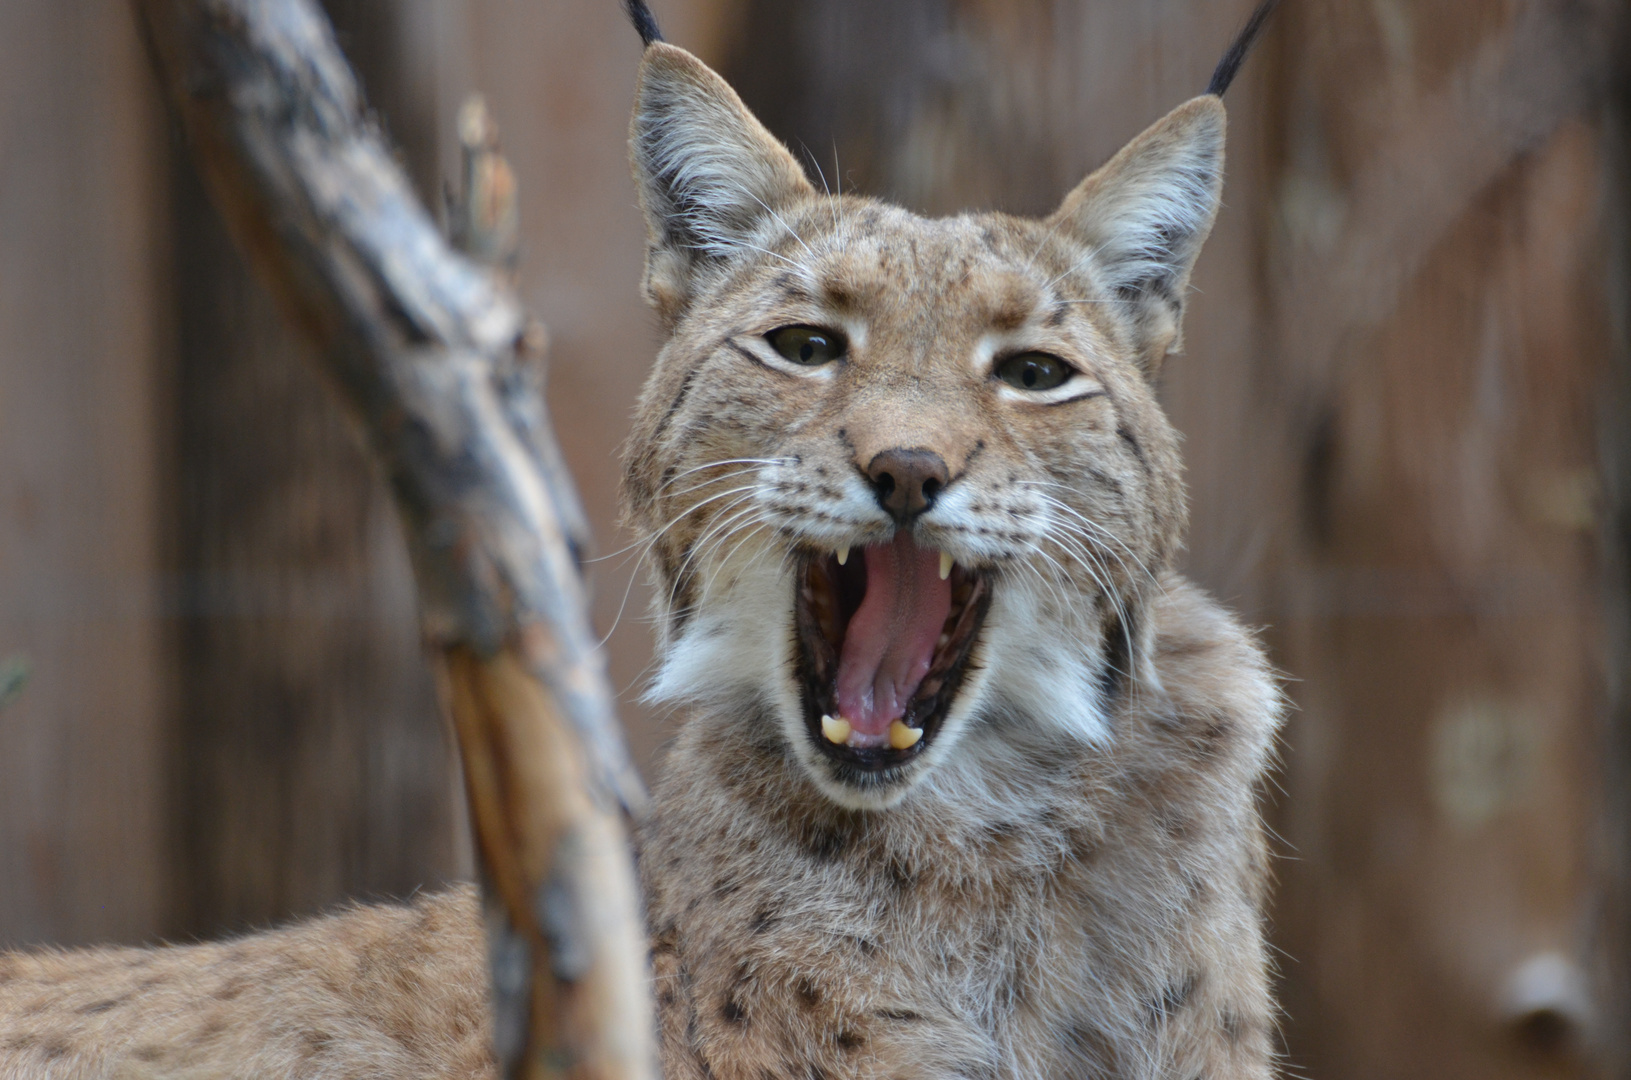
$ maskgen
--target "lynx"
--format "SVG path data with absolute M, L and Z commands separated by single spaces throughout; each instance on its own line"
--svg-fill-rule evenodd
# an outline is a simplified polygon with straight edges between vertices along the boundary
M 1153 391 L 1164 358 L 1179 350 L 1188 276 L 1219 206 L 1226 126 L 1220 94 L 1246 46 L 1237 42 L 1208 91 L 1155 122 L 1039 221 L 986 212 L 932 220 L 870 198 L 822 191 L 713 71 L 657 36 L 648 17 L 630 142 L 649 243 L 644 289 L 668 337 L 644 390 L 626 453 L 624 509 L 649 551 L 661 641 L 651 698 L 688 710 L 640 835 L 664 1073 L 670 1080 L 798 1078 L 1260 1078 L 1272 1075 L 1274 1019 L 1261 919 L 1269 866 L 1255 798 L 1282 709 L 1277 684 L 1250 633 L 1173 569 L 1187 518 L 1178 440 Z M 476 902 L 468 889 L 398 907 L 364 907 L 273 934 L 187 948 L 20 955 L 0 959 L 0 1077 L 469 1077 L 490 1075 Z

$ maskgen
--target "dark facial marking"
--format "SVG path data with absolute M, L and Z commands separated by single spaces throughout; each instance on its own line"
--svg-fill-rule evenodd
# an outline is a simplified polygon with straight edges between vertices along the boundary
M 1089 1067 L 1089 1075 L 1119 1076 L 1119 1057 L 1112 1039 L 1089 1020 L 1077 1020 L 1060 1033 L 1060 1041 L 1076 1060 Z
M 1086 471 L 1087 475 L 1096 483 L 1120 497 L 1124 495 L 1124 490 L 1120 481 L 1094 466 L 1087 466 Z
M 1101 674 L 1101 690 L 1107 699 L 1113 699 L 1121 693 L 1130 674 L 1133 632 L 1130 625 L 1131 613 L 1128 615 L 1129 622 L 1125 624 L 1119 616 L 1112 615 L 1105 627 L 1104 640 L 1105 666 Z
M 860 297 L 849 283 L 836 279 L 827 279 L 822 282 L 822 291 L 825 301 L 832 307 L 846 311 L 854 311 L 861 306 Z
M 1192 819 L 1181 812 L 1173 810 L 1165 810 L 1157 812 L 1157 820 L 1167 835 L 1176 841 L 1183 841 L 1190 836 L 1194 827 L 1194 823 Z
M 812 1009 L 819 1005 L 821 998 L 820 990 L 808 977 L 799 979 L 795 987 L 795 994 L 802 1006 L 807 1009 Z
M 882 1010 L 876 1014 L 879 1018 L 897 1022 L 917 1022 L 923 1020 L 921 1014 L 908 1010 Z
M 128 1000 L 128 996 L 108 999 L 84 1006 L 77 1010 L 81 1015 L 92 1015 L 108 1011 L 123 1004 Z
M 788 377 L 798 377 L 772 367 L 755 353 L 735 340 L 731 339 L 726 342 L 728 347 L 760 368 Z
M 1234 736 L 1234 725 L 1227 719 L 1218 719 L 1206 725 L 1199 734 L 1197 741 L 1198 752 L 1204 757 L 1213 758 L 1225 753 Z
M 1118 429 L 1118 435 L 1129 447 L 1147 474 L 1151 472 L 1151 467 L 1140 444 L 1128 427 L 1121 425 Z
M 1031 316 L 1034 307 L 1029 298 L 1016 288 L 1009 288 L 999 299 L 990 316 L 990 323 L 996 329 L 1002 331 L 1013 331 L 1023 326 Z
M 1199 982 L 1199 977 L 1193 973 L 1189 973 L 1182 980 L 1169 985 L 1159 997 L 1148 1002 L 1146 1006 L 1152 1026 L 1164 1023 L 1186 1004 Z
M 673 417 L 682 406 L 688 395 L 698 372 L 697 368 L 687 372 L 675 397 L 654 430 L 653 440 L 660 438 L 667 428 Z

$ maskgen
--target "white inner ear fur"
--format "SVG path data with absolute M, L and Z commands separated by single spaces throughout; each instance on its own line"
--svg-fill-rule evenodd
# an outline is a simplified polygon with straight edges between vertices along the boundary
M 1052 218 L 1066 235 L 1087 247 L 1099 286 L 1123 297 L 1132 308 L 1142 345 L 1155 348 L 1159 353 L 1176 352 L 1180 346 L 1182 309 L 1190 272 L 1216 217 L 1221 194 L 1226 118 L 1220 98 L 1205 95 L 1182 104 L 1143 132 L 1068 195 Z
M 687 253 L 720 259 L 739 249 L 763 218 L 796 197 L 815 193 L 795 159 L 759 122 L 724 81 L 689 53 L 673 46 L 658 44 L 649 47 L 641 66 L 631 141 L 634 168 L 653 248 L 682 248 Z

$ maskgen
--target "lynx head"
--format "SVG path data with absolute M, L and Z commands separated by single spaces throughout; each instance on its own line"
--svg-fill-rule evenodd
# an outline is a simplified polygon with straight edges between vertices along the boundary
M 632 161 L 650 237 L 644 287 L 668 337 L 643 392 L 626 457 L 626 515 L 648 544 L 656 584 L 661 658 L 651 697 L 705 706 L 705 722 L 740 726 L 740 738 L 790 752 L 829 798 L 852 808 L 888 808 L 915 786 L 1041 760 L 1060 742 L 1112 741 L 1112 703 L 1154 678 L 1144 609 L 1180 544 L 1187 514 L 1175 433 L 1157 404 L 1153 383 L 1164 357 L 1179 348 L 1187 279 L 1218 208 L 1226 115 L 1217 95 L 1191 99 L 1143 132 L 1039 221 L 986 212 L 932 220 L 871 199 L 816 190 L 794 157 L 754 118 L 727 84 L 689 53 L 657 41 L 645 49 L 632 125 Z

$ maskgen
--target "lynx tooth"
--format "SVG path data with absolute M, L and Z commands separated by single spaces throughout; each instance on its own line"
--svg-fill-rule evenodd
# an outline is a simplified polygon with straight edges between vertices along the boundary
M 916 744 L 921 738 L 923 734 L 922 729 L 909 727 L 901 720 L 892 721 L 889 731 L 890 745 L 897 750 L 906 750 Z
M 945 552 L 940 552 L 939 574 L 940 580 L 946 580 L 949 578 L 954 562 L 953 556 Z
M 824 737 L 834 744 L 842 745 L 848 740 L 852 729 L 850 723 L 842 717 L 833 717 L 829 715 L 823 715 L 821 719 L 822 730 Z
M 850 545 L 844 544 L 839 547 L 836 551 L 836 559 L 839 565 L 841 566 L 846 564 L 850 551 Z

